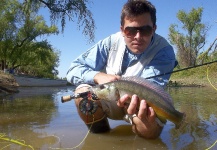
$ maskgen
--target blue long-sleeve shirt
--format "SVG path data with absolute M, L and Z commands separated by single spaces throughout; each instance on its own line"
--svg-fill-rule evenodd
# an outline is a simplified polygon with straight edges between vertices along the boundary
M 78 85 L 83 83 L 90 84 L 95 84 L 94 81 L 94 76 L 98 73 L 105 68 L 107 61 L 109 50 L 111 47 L 113 41 L 112 41 L 110 36 L 100 41 L 83 54 L 81 55 L 72 62 L 68 72 L 67 73 L 67 78 L 68 82 L 73 83 L 71 84 Z M 154 57 L 150 62 L 149 64 L 145 66 L 142 72 L 141 77 L 145 78 L 150 77 L 161 74 L 171 72 L 177 64 L 173 48 L 169 45 L 161 49 Z M 129 65 L 138 60 L 143 53 L 141 54 L 134 54 L 126 47 L 122 65 L 122 72 L 124 72 Z M 162 86 L 165 86 L 169 79 L 170 78 L 170 74 L 166 75 L 149 79 Z

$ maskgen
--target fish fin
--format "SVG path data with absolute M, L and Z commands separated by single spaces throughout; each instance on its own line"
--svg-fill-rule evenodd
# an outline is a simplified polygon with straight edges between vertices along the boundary
M 157 116 L 158 119 L 164 124 L 166 124 L 167 120 L 164 118 L 160 116 Z

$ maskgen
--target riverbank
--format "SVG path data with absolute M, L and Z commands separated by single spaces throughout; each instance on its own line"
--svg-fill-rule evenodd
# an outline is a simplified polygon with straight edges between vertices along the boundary
M 18 85 L 16 81 L 13 76 L 7 73 L 5 73 L 2 71 L 0 71 L 0 85 L 14 86 L 18 86 Z
M 19 92 L 18 89 L 18 85 L 16 81 L 13 76 L 7 73 L 5 73 L 2 71 L 0 71 L 0 95 L 3 94 L 7 93 L 5 94 Z
M 194 79 L 187 77 L 183 77 L 185 78 L 178 78 L 180 79 L 175 78 L 171 78 L 171 80 L 169 82 L 168 86 L 171 87 L 204 87 L 213 86 L 217 87 L 217 82 L 216 78 L 203 78 L 199 79 L 193 78 Z
M 67 86 L 67 82 L 66 80 L 58 79 L 40 78 L 27 76 L 19 75 L 12 75 L 8 73 L 4 73 L 3 71 L 0 71 L 0 92 L 1 94 L 4 93 L 8 94 L 16 92 L 18 92 L 18 87 L 52 87 Z
M 213 65 L 198 67 L 200 68 L 195 68 L 188 70 L 186 70 L 175 73 L 172 74 L 170 79 L 169 86 L 188 87 L 203 87 L 212 86 L 217 87 L 217 69 L 216 64 L 211 64 Z
M 217 87 L 217 77 L 216 79 L 217 74 L 215 70 L 214 72 L 213 69 L 210 73 L 205 66 L 204 68 L 200 68 L 199 71 L 197 68 L 193 69 L 190 70 L 192 71 L 187 70 L 172 74 L 168 86 L 173 87 L 203 87 L 212 86 Z M 18 84 L 13 76 L 7 73 L 5 73 L 2 71 L 0 71 L 0 94 L 3 93 L 9 93 L 18 92 Z

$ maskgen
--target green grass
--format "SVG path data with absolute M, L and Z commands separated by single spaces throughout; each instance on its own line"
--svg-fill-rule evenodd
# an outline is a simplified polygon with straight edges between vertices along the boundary
M 209 81 L 207 80 L 209 79 L 213 85 L 217 86 L 217 65 L 215 62 L 214 64 L 203 66 L 186 70 L 174 73 L 171 75 L 170 82 L 175 83 L 173 82 L 177 82 L 179 85 L 200 86 L 206 86 L 210 85 Z M 175 70 L 177 69 L 176 67 Z M 208 71 L 207 69 L 208 67 Z

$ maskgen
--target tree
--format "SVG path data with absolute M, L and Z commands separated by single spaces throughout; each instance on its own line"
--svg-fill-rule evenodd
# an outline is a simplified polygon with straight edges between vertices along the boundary
M 23 4 L 25 11 L 27 11 L 31 10 L 38 11 L 40 7 L 44 6 L 48 8 L 50 12 L 50 18 L 52 25 L 56 25 L 60 19 L 61 23 L 62 31 L 63 33 L 65 25 L 66 21 L 67 17 L 70 21 L 74 21 L 74 19 L 77 19 L 77 24 L 80 31 L 81 26 L 83 29 L 82 33 L 87 37 L 90 42 L 93 42 L 95 37 L 94 33 L 95 31 L 95 24 L 91 11 L 87 8 L 89 1 L 90 0 L 23 0 Z
M 197 64 L 204 64 L 202 63 L 213 61 L 217 59 L 216 57 L 215 59 L 217 43 L 216 45 L 214 45 L 217 40 L 217 38 L 216 38 L 206 51 L 201 52 L 198 57 L 197 60 Z M 214 46 L 214 50 L 212 52 L 212 49 Z
M 3 68 L 10 68 L 22 70 L 31 74 L 36 74 L 39 76 L 46 74 L 50 76 L 50 72 L 56 75 L 58 71 L 54 68 L 58 66 L 59 56 L 59 52 L 54 50 L 47 41 L 38 42 L 36 37 L 58 33 L 58 28 L 54 25 L 57 25 L 60 20 L 63 33 L 67 17 L 70 21 L 75 21 L 76 18 L 79 29 L 83 27 L 83 34 L 89 37 L 91 43 L 94 39 L 95 25 L 94 21 L 92 17 L 92 14 L 87 7 L 90 1 L 86 0 L 1 0 L 0 11 L 0 52 L 0 56 L 1 64 L 3 64 Z M 51 27 L 48 27 L 46 24 L 42 16 L 37 16 L 38 11 L 43 7 L 48 8 L 50 12 Z M 42 53 L 47 54 L 42 56 L 50 59 L 38 59 Z M 43 67 L 47 67 L 48 68 L 43 70 L 47 72 L 42 73 Z M 33 66 L 37 68 L 36 70 L 30 70 Z M 46 64 L 50 64 L 49 66 L 44 65 Z M 44 64 L 45 60 L 51 63 L 45 62 Z M 29 70 L 25 70 L 26 67 Z M 41 64 L 37 65 L 34 64 Z
M 14 69 L 19 68 L 24 68 L 24 71 L 28 70 L 29 73 L 32 73 L 31 70 L 44 70 L 44 74 L 42 71 L 34 71 L 34 75 L 46 77 L 50 76 L 54 77 L 58 73 L 56 69 L 54 68 L 58 66 L 59 56 L 59 52 L 55 51 L 50 44 L 46 41 L 37 41 L 37 37 L 47 35 L 58 33 L 57 26 L 52 26 L 48 27 L 45 23 L 42 16 L 37 16 L 35 11 L 23 11 L 22 4 L 15 0 L 9 0 L 4 2 L 4 7 L 0 7 L 1 14 L 0 19 L 2 20 L 1 24 L 0 35 L 0 59 L 3 63 L 5 68 L 9 68 Z M 28 69 L 32 67 L 34 69 Z M 45 67 L 47 69 L 41 69 Z
M 39 42 L 35 43 L 32 43 L 24 47 L 24 50 L 30 49 L 32 49 L 25 52 L 27 53 L 23 53 L 22 57 L 19 57 L 19 59 L 17 59 L 17 66 L 20 73 L 23 72 L 21 73 L 27 74 L 33 76 L 51 78 L 56 78 L 58 74 L 58 70 L 56 70 L 56 66 L 57 68 L 59 64 L 59 56 L 60 52 L 56 50 L 56 51 L 52 48 L 52 44 L 51 46 L 46 40 L 44 41 Z
M 16 10 L 18 3 L 15 2 L 17 1 L 11 1 L 3 0 L 1 1 L 0 12 L 0 47 L 0 57 L 2 68 L 2 69 L 6 68 L 6 60 L 7 56 L 6 47 L 7 47 L 11 46 L 12 42 L 13 38 L 14 40 L 13 34 L 15 33 L 16 27 L 16 21 L 15 12 L 11 10 Z M 10 10 L 12 11 L 7 11 Z
M 169 28 L 169 38 L 171 43 L 176 46 L 177 50 L 177 58 L 181 67 L 185 67 L 192 66 L 196 65 L 197 58 L 200 52 L 204 46 L 206 42 L 206 34 L 208 30 L 208 26 L 207 28 L 206 25 L 201 23 L 201 19 L 203 10 L 201 7 L 197 9 L 193 8 L 192 9 L 189 13 L 188 13 L 182 10 L 177 13 L 177 17 L 180 21 L 182 25 L 182 30 L 183 28 L 184 32 L 180 32 L 177 28 L 180 27 L 176 24 L 172 24 Z
M 209 60 L 210 59 L 209 61 L 214 61 L 217 60 L 217 43 L 214 45 L 210 45 L 213 46 L 213 49 L 209 56 Z M 215 43 L 217 40 L 217 38 L 216 38 L 213 43 Z

